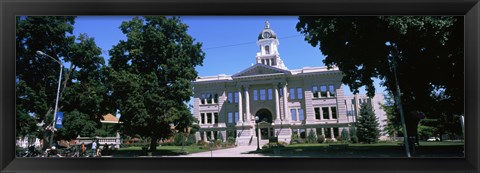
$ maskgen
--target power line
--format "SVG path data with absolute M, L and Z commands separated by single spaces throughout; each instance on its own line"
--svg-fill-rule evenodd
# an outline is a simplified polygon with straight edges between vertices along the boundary
M 214 47 L 211 47 L 203 49 L 203 50 L 207 50 L 216 49 L 230 47 L 245 45 L 256 43 L 256 42 L 253 41 L 251 42 L 238 43 L 236 44 L 226 45 Z M 300 33 L 299 35 L 295 35 L 289 36 L 278 38 L 279 39 L 286 39 L 302 36 Z

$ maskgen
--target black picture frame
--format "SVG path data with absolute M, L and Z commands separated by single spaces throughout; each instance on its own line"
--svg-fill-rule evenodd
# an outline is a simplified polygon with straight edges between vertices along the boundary
M 480 19 L 480 4 L 478 0 L 317 0 L 200 0 L 105 0 L 101 1 L 83 0 L 0 0 L 0 7 L 1 14 L 0 83 L 0 168 L 2 172 L 253 172 L 386 172 L 479 172 L 479 166 L 479 114 L 479 77 L 478 72 L 480 53 L 479 45 Z M 102 158 L 80 159 L 68 158 L 54 159 L 15 158 L 15 15 L 465 15 L 465 109 L 466 139 L 465 158 L 413 158 L 409 159 L 393 158 L 365 158 L 338 159 L 312 158 L 152 158 Z

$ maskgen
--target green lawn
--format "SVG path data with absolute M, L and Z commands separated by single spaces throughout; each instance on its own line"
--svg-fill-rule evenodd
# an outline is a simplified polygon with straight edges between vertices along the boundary
M 261 151 L 262 154 L 267 155 L 301 157 L 340 157 L 344 158 L 367 157 L 405 157 L 405 151 L 403 145 L 400 143 L 393 142 L 389 143 L 363 144 L 342 144 L 338 143 L 326 144 L 298 144 L 288 145 L 284 147 L 278 147 L 269 149 L 265 149 Z M 415 153 L 412 154 L 413 157 L 464 157 L 463 148 L 464 150 L 464 142 L 420 142 L 420 146 L 415 148 Z
M 183 152 L 181 148 L 181 146 L 158 146 L 156 151 L 152 153 L 152 156 L 174 156 L 187 154 L 192 153 L 200 152 L 209 151 L 208 148 L 206 149 L 200 146 L 196 146 L 195 145 L 191 146 L 185 146 Z M 112 152 L 113 157 L 131 157 L 144 156 L 145 154 L 141 147 L 130 147 L 126 148 L 120 148 L 117 150 Z

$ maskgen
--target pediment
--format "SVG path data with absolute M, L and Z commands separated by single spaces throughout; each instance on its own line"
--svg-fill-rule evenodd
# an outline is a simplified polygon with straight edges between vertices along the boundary
M 259 75 L 274 74 L 291 74 L 291 72 L 290 71 L 274 67 L 269 66 L 262 64 L 258 63 L 240 72 L 233 75 L 232 77 L 242 77 Z

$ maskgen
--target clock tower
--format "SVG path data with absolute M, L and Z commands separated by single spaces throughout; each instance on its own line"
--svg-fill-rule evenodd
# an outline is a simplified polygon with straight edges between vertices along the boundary
M 264 29 L 261 31 L 258 37 L 257 45 L 259 46 L 260 50 L 257 54 L 256 57 L 256 62 L 259 63 L 270 66 L 282 69 L 287 69 L 287 68 L 284 64 L 279 55 L 278 50 L 279 41 L 278 41 L 276 33 L 272 30 L 270 29 L 270 25 L 268 21 L 267 22 L 266 20 Z

